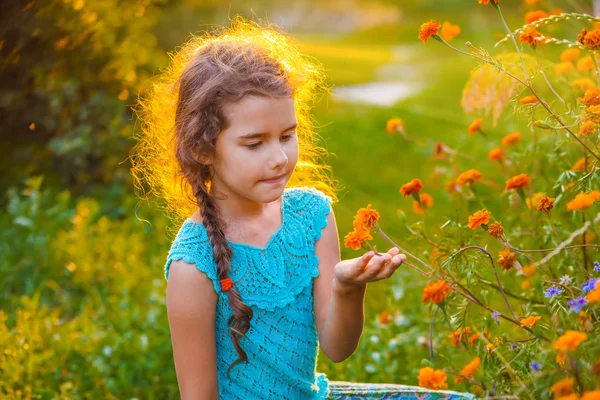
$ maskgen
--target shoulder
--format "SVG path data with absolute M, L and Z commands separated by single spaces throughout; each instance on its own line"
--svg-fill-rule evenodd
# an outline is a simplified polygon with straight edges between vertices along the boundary
M 322 207 L 329 209 L 332 202 L 332 198 L 316 188 L 312 187 L 301 186 L 287 189 L 287 194 L 288 203 L 293 207 L 299 209 L 312 209 L 316 207 Z

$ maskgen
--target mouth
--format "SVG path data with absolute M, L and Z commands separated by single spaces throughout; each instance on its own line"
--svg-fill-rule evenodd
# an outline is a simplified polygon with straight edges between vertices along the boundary
M 283 178 L 288 174 L 283 174 L 276 177 L 269 179 L 264 180 L 261 182 L 272 183 L 278 183 L 283 180 Z

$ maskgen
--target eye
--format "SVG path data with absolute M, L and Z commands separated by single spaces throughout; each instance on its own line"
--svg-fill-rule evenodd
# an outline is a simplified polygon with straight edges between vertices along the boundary
M 292 134 L 285 135 L 280 138 L 284 140 L 286 141 L 292 138 L 295 134 L 295 132 L 290 133 Z
M 254 143 L 247 145 L 244 146 L 250 149 L 255 149 L 262 143 L 260 142 L 256 142 L 258 143 Z

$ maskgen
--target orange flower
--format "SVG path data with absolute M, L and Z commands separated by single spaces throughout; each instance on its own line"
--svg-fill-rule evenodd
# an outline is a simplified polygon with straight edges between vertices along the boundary
M 426 193 L 420 193 L 419 196 L 421 203 L 420 205 L 419 202 L 415 201 L 413 203 L 413 210 L 417 213 L 422 215 L 425 213 L 422 207 L 420 206 L 422 205 L 426 208 L 431 208 L 433 205 L 433 200 L 432 196 Z
M 536 207 L 539 202 L 539 201 L 544 194 L 545 193 L 541 193 L 537 192 L 539 193 L 535 193 L 530 197 L 526 197 L 525 201 L 526 201 L 527 208 L 529 208 Z
M 527 44 L 533 47 L 534 47 L 541 42 L 542 38 L 542 34 L 534 27 L 530 27 L 525 29 L 521 32 L 519 39 L 520 39 L 520 43 Z
M 422 189 L 423 185 L 420 179 L 413 179 L 408 183 L 403 185 L 400 189 L 400 193 L 405 197 L 406 197 L 415 193 L 419 193 Z
M 468 129 L 468 135 L 470 136 L 479 131 L 484 121 L 482 118 L 478 118 L 474 120 L 473 120 Z
M 488 233 L 493 237 L 497 239 L 499 238 L 503 235 L 504 229 L 502 226 L 500 222 L 494 222 L 492 223 L 491 223 L 488 229 Z
M 550 388 L 550 392 L 554 394 L 555 399 L 573 394 L 573 378 L 567 377 L 557 382 Z
M 470 327 L 466 327 L 463 333 L 463 327 L 459 327 L 456 331 L 452 333 L 448 336 L 451 340 L 451 342 L 452 346 L 456 347 L 460 343 L 466 343 L 466 336 L 471 334 L 472 332 L 471 328 Z
M 600 280 L 596 282 L 595 287 L 591 291 L 587 293 L 586 298 L 586 299 L 589 303 L 593 303 L 596 302 L 600 303 L 600 284 Z
M 502 145 L 506 147 L 506 146 L 514 144 L 520 141 L 521 140 L 521 136 L 520 132 L 516 131 L 515 131 L 503 137 L 501 140 Z
M 372 227 L 378 220 L 380 216 L 378 212 L 371 208 L 371 204 L 368 204 L 367 208 L 360 208 L 357 212 L 354 219 L 353 224 L 356 230 L 360 230 L 362 228 L 369 231 Z
M 521 273 L 527 277 L 534 277 L 537 272 L 537 268 L 536 264 L 531 264 L 521 268 Z
M 485 225 L 489 223 L 490 216 L 490 212 L 484 209 L 477 211 L 472 215 L 470 216 L 469 217 L 468 227 L 473 230 L 474 230 L 480 226 Z
M 455 383 L 459 383 L 465 380 L 466 379 L 471 379 L 473 378 L 473 374 L 478 368 L 480 364 L 481 360 L 479 357 L 476 357 L 461 370 L 460 375 L 455 377 L 454 379 Z
M 585 121 L 581 126 L 578 132 L 579 137 L 580 136 L 587 136 L 592 133 L 596 132 L 598 129 L 598 124 L 592 121 Z
M 373 238 L 368 231 L 362 229 L 358 230 L 355 230 L 346 235 L 344 239 L 345 247 L 350 247 L 354 250 L 357 250 L 361 248 L 363 243 L 367 241 L 372 240 Z
M 516 260 L 516 255 L 513 253 L 511 253 L 509 248 L 506 248 L 502 250 L 497 254 L 499 255 L 498 262 L 501 266 L 503 269 L 508 270 L 512 268 L 514 263 Z
M 457 184 L 456 180 L 452 179 L 448 181 L 446 185 L 446 191 L 450 194 L 454 194 L 456 191 Z
M 429 38 L 433 36 L 435 38 L 438 34 L 438 32 L 440 27 L 440 23 L 434 20 L 431 20 L 422 24 L 419 30 L 418 38 L 422 40 L 425 45 Z
M 531 182 L 531 178 L 527 177 L 527 175 L 525 174 L 521 174 L 510 178 L 506 181 L 506 185 L 505 190 L 518 189 L 526 186 Z
M 571 62 L 576 60 L 579 56 L 581 52 L 581 50 L 577 48 L 570 48 L 563 51 L 560 56 L 560 60 L 563 62 Z
M 385 325 L 392 321 L 393 319 L 392 315 L 388 312 L 387 311 L 383 311 L 383 312 L 379 314 L 378 319 L 379 323 L 383 325 Z
M 482 174 L 478 171 L 474 169 L 471 169 L 466 171 L 459 175 L 456 181 L 457 185 L 462 186 L 466 184 L 472 184 L 476 182 L 477 181 L 481 180 L 482 176 Z
M 571 171 L 578 172 L 586 171 L 585 170 L 586 159 L 587 158 L 583 157 L 577 161 L 571 168 Z
M 422 301 L 425 303 L 429 302 L 438 303 L 442 302 L 451 288 L 446 282 L 445 280 L 439 280 L 439 281 L 428 284 L 424 289 L 422 297 Z
M 486 4 L 490 3 L 490 0 L 478 0 L 478 3 L 481 4 Z M 492 0 L 493 4 L 498 4 L 499 2 L 499 0 Z
M 387 133 L 392 134 L 396 133 L 403 130 L 404 126 L 404 122 L 402 119 L 398 118 L 393 118 L 389 120 L 388 120 L 386 124 L 386 129 Z
M 595 67 L 594 62 L 591 56 L 587 56 L 577 61 L 577 69 L 581 72 L 591 71 L 595 69 Z
M 563 366 L 565 362 L 566 358 L 566 353 L 559 352 L 556 357 L 556 361 L 559 365 Z
M 568 74 L 568 73 L 575 72 L 575 66 L 570 62 L 562 62 L 560 63 L 555 65 L 555 74 L 558 76 L 564 76 Z
M 537 210 L 543 213 L 547 213 L 551 211 L 554 206 L 554 198 L 551 198 L 545 195 L 543 195 L 540 199 L 537 205 Z
M 567 330 L 564 334 L 557 339 L 553 344 L 553 349 L 558 350 L 563 352 L 570 351 L 575 351 L 580 344 L 588 338 L 587 333 L 571 330 Z
M 584 103 L 587 107 L 600 104 L 600 89 L 596 88 L 592 88 L 594 89 L 587 90 L 582 98 L 578 98 L 578 101 Z
M 425 367 L 419 370 L 418 380 L 419 382 L 419 386 L 434 390 L 445 389 L 448 387 L 446 382 L 447 378 L 446 373 L 442 370 L 436 370 L 430 367 Z
M 541 10 L 537 10 L 535 11 L 527 12 L 525 15 L 525 24 L 529 24 L 543 18 L 547 18 L 549 16 L 548 15 L 545 11 Z
M 574 89 L 575 88 L 577 88 L 581 90 L 585 93 L 585 92 L 594 88 L 595 88 L 595 84 L 594 81 L 589 78 L 583 78 L 579 79 L 576 79 L 572 81 Z
M 444 40 L 448 42 L 460 34 L 461 30 L 459 26 L 458 25 L 454 25 L 447 21 L 442 24 L 441 33 L 441 35 Z
M 582 44 L 588 49 L 593 51 L 600 49 L 600 30 L 596 29 L 589 31 L 583 29 L 578 36 L 578 41 Z
M 522 105 L 531 104 L 535 104 L 539 102 L 538 98 L 536 96 L 532 95 L 528 96 L 526 96 L 520 99 L 520 104 Z
M 489 152 L 488 156 L 489 160 L 494 161 L 500 161 L 505 158 L 504 157 L 503 150 L 500 148 L 495 148 Z
M 594 390 L 592 391 L 588 391 L 584 393 L 583 394 L 580 400 L 600 400 L 600 390 Z
M 585 209 L 593 205 L 595 201 L 600 198 L 600 191 L 593 191 L 589 193 L 580 193 L 576 195 L 575 199 L 574 199 L 567 203 L 567 209 L 568 211 Z
M 541 319 L 541 316 L 530 316 L 521 320 L 520 325 L 522 327 L 533 327 L 537 322 L 537 321 Z

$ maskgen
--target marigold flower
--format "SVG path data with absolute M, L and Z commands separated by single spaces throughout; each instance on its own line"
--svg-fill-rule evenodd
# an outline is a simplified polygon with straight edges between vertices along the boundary
M 504 160 L 504 154 L 502 149 L 498 147 L 491 150 L 488 154 L 488 159 L 491 161 L 501 161 L 503 158 Z
M 582 157 L 571 167 L 571 171 L 578 172 L 580 172 L 585 171 L 586 157 Z
M 574 393 L 573 388 L 573 382 L 574 384 L 573 378 L 567 377 L 557 382 L 550 388 L 550 392 L 554 394 L 555 399 L 573 394 Z
M 468 227 L 473 230 L 474 230 L 480 226 L 485 225 L 489 223 L 491 213 L 487 210 L 483 209 L 482 210 L 476 211 L 473 215 L 469 216 L 469 218 Z
M 582 44 L 588 49 L 593 51 L 600 49 L 600 30 L 596 29 L 589 31 L 583 29 L 578 36 L 577 40 Z
M 456 181 L 457 185 L 462 186 L 466 184 L 472 184 L 476 182 L 477 181 L 481 180 L 482 176 L 482 174 L 478 171 L 474 169 L 471 169 L 466 171 L 459 175 Z
M 584 93 L 589 90 L 594 89 L 596 85 L 595 85 L 594 81 L 589 78 L 582 78 L 580 79 L 576 79 L 572 81 L 573 85 L 574 88 L 582 90 Z
M 531 290 L 532 288 L 531 280 L 528 278 L 521 283 L 521 289 L 524 290 Z
M 456 192 L 457 184 L 456 180 L 452 179 L 450 179 L 446 184 L 446 190 L 449 194 L 453 194 Z
M 588 336 L 585 332 L 581 332 L 573 330 L 567 330 L 564 334 L 554 341 L 553 346 L 553 350 L 558 350 L 563 352 L 570 351 L 575 351 L 580 344 L 584 341 L 587 340 Z
M 452 333 L 448 336 L 451 340 L 451 342 L 452 346 L 456 347 L 460 343 L 466 343 L 466 336 L 471 334 L 472 332 L 471 328 L 470 327 L 466 327 L 463 333 L 463 327 L 459 327 Z
M 434 20 L 429 21 L 422 24 L 419 30 L 418 38 L 422 40 L 425 45 L 429 38 L 433 36 L 433 37 L 437 36 L 440 27 L 440 23 Z
M 423 215 L 425 212 L 421 206 L 421 205 L 425 207 L 426 208 L 431 208 L 433 205 L 433 200 L 432 196 L 426 193 L 420 193 L 419 196 L 421 204 L 418 203 L 420 202 L 414 201 L 413 204 L 413 210 L 417 213 Z
M 554 198 L 551 198 L 545 195 L 543 195 L 537 204 L 537 210 L 543 213 L 547 213 L 551 211 L 554 206 Z
M 385 325 L 392 321 L 393 319 L 392 315 L 388 312 L 386 311 L 384 311 L 378 315 L 378 320 L 381 325 Z
M 537 10 L 535 11 L 531 11 L 526 13 L 525 16 L 525 24 L 531 24 L 531 23 L 543 18 L 547 18 L 549 16 L 548 15 L 545 11 L 541 10 Z
M 367 241 L 374 239 L 369 232 L 363 229 L 358 229 L 360 230 L 355 230 L 347 234 L 344 239 L 345 247 L 350 247 L 354 250 L 357 250 L 361 248 L 363 243 Z
M 478 3 L 481 4 L 486 4 L 490 3 L 490 0 L 478 0 Z M 492 0 L 493 4 L 498 4 L 499 2 L 499 0 Z
M 405 197 L 406 197 L 415 193 L 419 193 L 422 189 L 423 185 L 420 179 L 413 179 L 408 183 L 403 185 L 400 189 L 400 193 Z
M 571 62 L 576 60 L 579 56 L 581 52 L 581 50 L 577 48 L 570 48 L 563 51 L 560 56 L 560 60 L 563 62 Z
M 577 67 L 578 71 L 582 72 L 591 71 L 595 69 L 594 61 L 593 60 L 591 56 L 587 56 L 577 61 Z
M 471 379 L 473 378 L 473 374 L 478 368 L 480 364 L 481 360 L 478 356 L 470 362 L 461 370 L 460 375 L 455 377 L 454 379 L 455 383 L 459 383 L 465 380 L 466 379 Z
M 598 124 L 592 121 L 584 121 L 579 130 L 578 133 L 579 136 L 587 136 L 592 133 L 596 132 L 598 129 Z
M 511 133 L 510 133 L 502 138 L 501 141 L 502 145 L 506 147 L 507 146 L 514 144 L 520 141 L 521 140 L 521 136 L 520 132 L 516 131 Z
M 564 76 L 568 74 L 568 73 L 575 72 L 575 66 L 570 62 L 562 62 L 555 65 L 555 74 L 558 76 Z
M 461 31 L 460 26 L 451 24 L 449 21 L 445 21 L 442 25 L 441 30 L 441 35 L 444 40 L 448 42 L 460 34 Z
M 521 268 L 521 273 L 525 276 L 529 278 L 530 278 L 536 275 L 537 271 L 537 265 L 535 264 L 531 264 Z
M 566 206 L 568 211 L 579 210 L 587 208 L 593 205 L 600 197 L 600 191 L 593 191 L 589 193 L 580 193 L 576 195 L 575 199 L 568 202 Z
M 480 130 L 482 123 L 483 125 L 484 120 L 482 118 L 478 118 L 474 120 L 473 120 L 468 129 L 468 135 L 471 136 L 475 133 Z
M 434 390 L 445 389 L 448 387 L 446 382 L 447 378 L 446 373 L 442 370 L 436 370 L 430 367 L 424 367 L 419 370 L 418 380 L 419 382 L 419 386 Z
M 539 102 L 538 98 L 536 96 L 532 95 L 528 96 L 526 96 L 520 99 L 520 104 L 522 105 L 531 104 L 535 104 Z
M 522 327 L 533 327 L 541 318 L 541 316 L 530 316 L 521 320 L 520 325 Z
M 590 303 L 596 302 L 600 303 L 600 280 L 598 280 L 595 285 L 594 289 L 593 289 L 587 293 L 586 298 L 587 302 Z
M 566 353 L 559 352 L 556 357 L 556 361 L 559 365 L 563 366 L 565 362 L 566 358 Z
M 594 89 L 587 90 L 582 98 L 578 98 L 578 101 L 584 103 L 587 107 L 600 104 L 600 89 L 596 88 L 592 88 Z
M 501 237 L 503 235 L 504 229 L 501 224 L 501 223 L 496 221 L 490 224 L 488 229 L 488 233 L 493 237 L 497 239 Z
M 537 192 L 530 197 L 526 197 L 525 201 L 526 201 L 527 208 L 529 208 L 536 207 L 539 201 L 544 194 L 545 193 Z
M 427 284 L 424 289 L 422 297 L 422 301 L 425 303 L 430 302 L 435 303 L 439 303 L 443 301 L 447 294 L 452 288 L 447 284 L 445 280 L 439 280 L 439 281 Z
M 513 253 L 511 253 L 509 248 L 505 248 L 498 253 L 498 262 L 504 270 L 508 270 L 512 268 L 514 263 L 516 260 L 516 255 Z
M 361 227 L 366 230 L 370 230 L 375 223 L 379 220 L 380 215 L 375 209 L 371 209 L 371 204 L 368 204 L 367 208 L 360 208 L 354 218 L 353 225 L 358 231 Z
M 531 178 L 527 177 L 527 175 L 525 174 L 520 174 L 511 178 L 510 178 L 506 181 L 506 185 L 505 190 L 518 189 L 519 189 L 526 186 L 531 182 Z
M 398 118 L 393 118 L 389 120 L 388 120 L 386 124 L 386 129 L 387 133 L 392 134 L 396 133 L 403 130 L 404 126 L 404 122 L 402 119 Z
M 533 47 L 537 46 L 543 39 L 543 35 L 534 27 L 528 27 L 522 31 L 519 37 L 520 43 L 527 44 Z
M 592 390 L 594 391 L 590 391 L 584 392 L 580 400 L 600 400 L 600 390 Z

